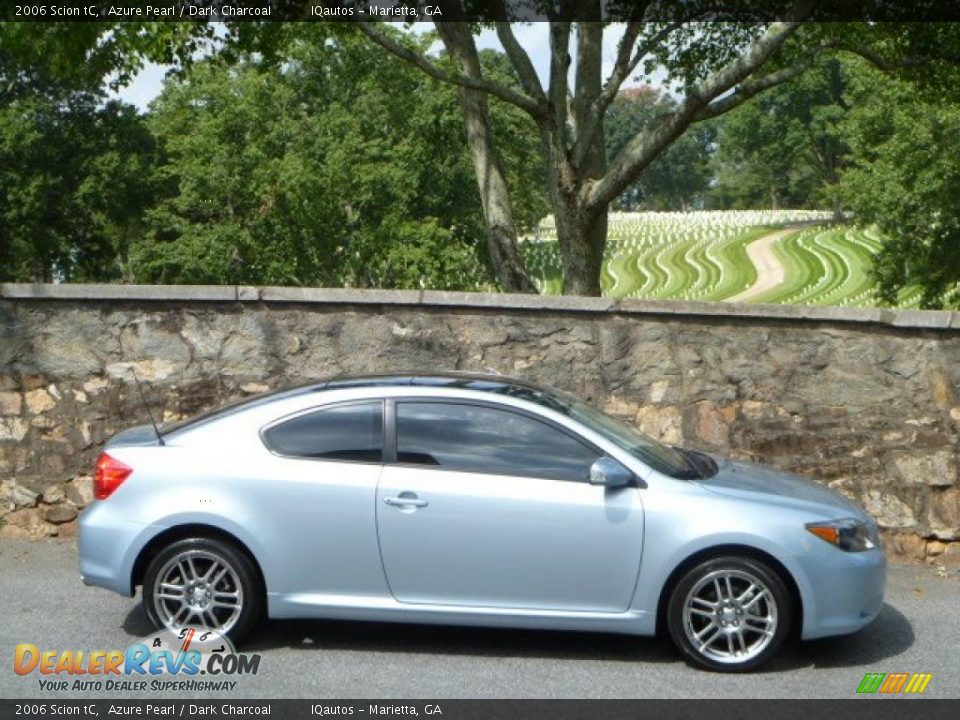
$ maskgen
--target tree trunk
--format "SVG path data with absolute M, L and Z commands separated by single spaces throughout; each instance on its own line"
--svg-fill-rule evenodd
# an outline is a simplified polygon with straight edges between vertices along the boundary
M 570 108 L 572 127 L 578 137 L 591 119 L 597 122 L 585 147 L 578 166 L 565 142 L 565 128 L 554 126 L 546 130 L 546 144 L 550 170 L 548 174 L 555 213 L 556 231 L 563 261 L 564 278 L 563 293 L 570 295 L 600 296 L 601 290 L 600 279 L 606 242 L 608 206 L 593 211 L 587 208 L 584 187 L 603 176 L 606 169 L 603 118 L 591 118 L 593 103 L 602 89 L 602 24 L 594 22 L 578 22 L 576 28 L 578 59 L 574 75 L 575 93 Z M 592 10 L 599 14 L 599 3 L 585 3 L 580 7 L 588 14 Z
M 489 259 L 495 275 L 505 292 L 536 292 L 536 287 L 526 273 L 518 250 L 517 233 L 502 161 L 496 148 L 486 94 L 480 91 L 459 87 L 458 91 L 465 124 L 467 141 L 474 165 L 486 227 Z M 481 78 L 480 62 L 469 26 L 461 23 L 441 23 L 436 24 L 447 51 L 466 76 Z
M 557 202 L 556 225 L 557 233 L 561 248 L 564 276 L 563 293 L 568 295 L 601 296 L 600 280 L 603 261 L 603 250 L 607 233 L 607 213 L 603 212 L 590 214 L 585 211 L 582 204 L 575 202 Z
M 838 223 L 842 223 L 845 219 L 840 196 L 835 194 L 832 200 L 833 218 L 833 222 Z
M 599 296 L 601 292 L 600 277 L 607 230 L 607 208 L 591 213 L 585 206 L 579 186 L 577 174 L 567 161 L 565 153 L 557 145 L 559 140 L 546 130 L 544 142 L 548 147 L 548 181 L 564 275 L 563 294 L 574 295 Z

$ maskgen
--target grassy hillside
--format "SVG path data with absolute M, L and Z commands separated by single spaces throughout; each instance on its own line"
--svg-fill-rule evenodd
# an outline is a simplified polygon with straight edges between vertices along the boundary
M 683 213 L 611 213 L 608 247 L 601 283 L 605 295 L 616 298 L 664 298 L 714 301 L 727 299 L 750 287 L 757 279 L 757 272 L 745 249 L 752 241 L 793 223 L 826 223 L 828 214 L 809 211 L 727 211 Z M 755 298 L 754 302 L 859 306 L 875 306 L 873 281 L 869 272 L 872 256 L 879 250 L 880 240 L 872 231 L 824 224 L 802 226 L 773 244 L 773 254 L 786 270 L 783 283 Z M 522 247 L 526 261 L 542 292 L 556 295 L 562 288 L 562 273 L 553 220 L 547 217 L 535 235 L 525 238 Z M 919 299 L 919 291 L 909 288 L 901 294 L 900 307 L 915 307 Z

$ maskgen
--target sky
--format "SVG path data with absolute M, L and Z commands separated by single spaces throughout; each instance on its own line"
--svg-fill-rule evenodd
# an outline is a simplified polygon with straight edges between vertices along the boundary
M 145 66 L 139 74 L 126 86 L 112 95 L 136 106 L 141 112 L 146 111 L 149 104 L 162 90 L 164 77 L 168 67 L 151 63 Z M 547 84 L 550 60 L 548 30 L 547 23 L 531 23 L 515 26 L 514 31 L 521 45 L 527 50 L 543 84 Z M 616 54 L 616 47 L 623 27 L 616 25 L 609 25 L 604 31 L 603 74 L 606 78 L 612 69 Z M 484 31 L 478 38 L 477 46 L 481 49 L 491 48 L 503 50 L 494 30 L 490 29 Z M 413 27 L 415 32 L 423 32 L 432 28 L 431 23 L 416 23 Z M 571 54 L 575 55 L 575 47 L 571 42 Z M 627 86 L 634 84 L 629 80 L 623 85 Z

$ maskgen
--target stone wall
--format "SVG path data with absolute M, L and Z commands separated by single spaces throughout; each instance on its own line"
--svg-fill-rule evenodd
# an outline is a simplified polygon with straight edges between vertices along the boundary
M 72 536 L 78 510 L 90 501 L 90 471 L 103 442 L 118 430 L 147 420 L 129 369 L 135 367 L 158 414 L 169 421 L 250 393 L 339 374 L 446 369 L 501 372 L 572 391 L 666 441 L 769 463 L 815 477 L 866 505 L 884 527 L 895 554 L 949 564 L 960 561 L 960 487 L 958 469 L 960 414 L 960 313 L 661 302 L 448 293 L 289 289 L 285 288 L 2 285 L 0 297 L 0 536 Z

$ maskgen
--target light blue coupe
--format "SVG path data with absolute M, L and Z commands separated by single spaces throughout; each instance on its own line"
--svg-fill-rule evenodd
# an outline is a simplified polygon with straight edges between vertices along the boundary
M 173 426 L 133 428 L 112 438 L 97 463 L 94 503 L 80 517 L 80 570 L 85 582 L 131 596 L 142 585 L 145 613 L 158 627 L 205 626 L 240 640 L 264 613 L 272 618 L 324 618 L 612 632 L 643 635 L 667 631 L 687 659 L 708 669 L 752 670 L 773 655 L 792 632 L 804 639 L 851 633 L 872 622 L 883 604 L 886 562 L 875 523 L 862 509 L 836 493 L 802 477 L 664 445 L 566 394 L 498 376 L 416 374 L 337 379 L 260 397 Z

